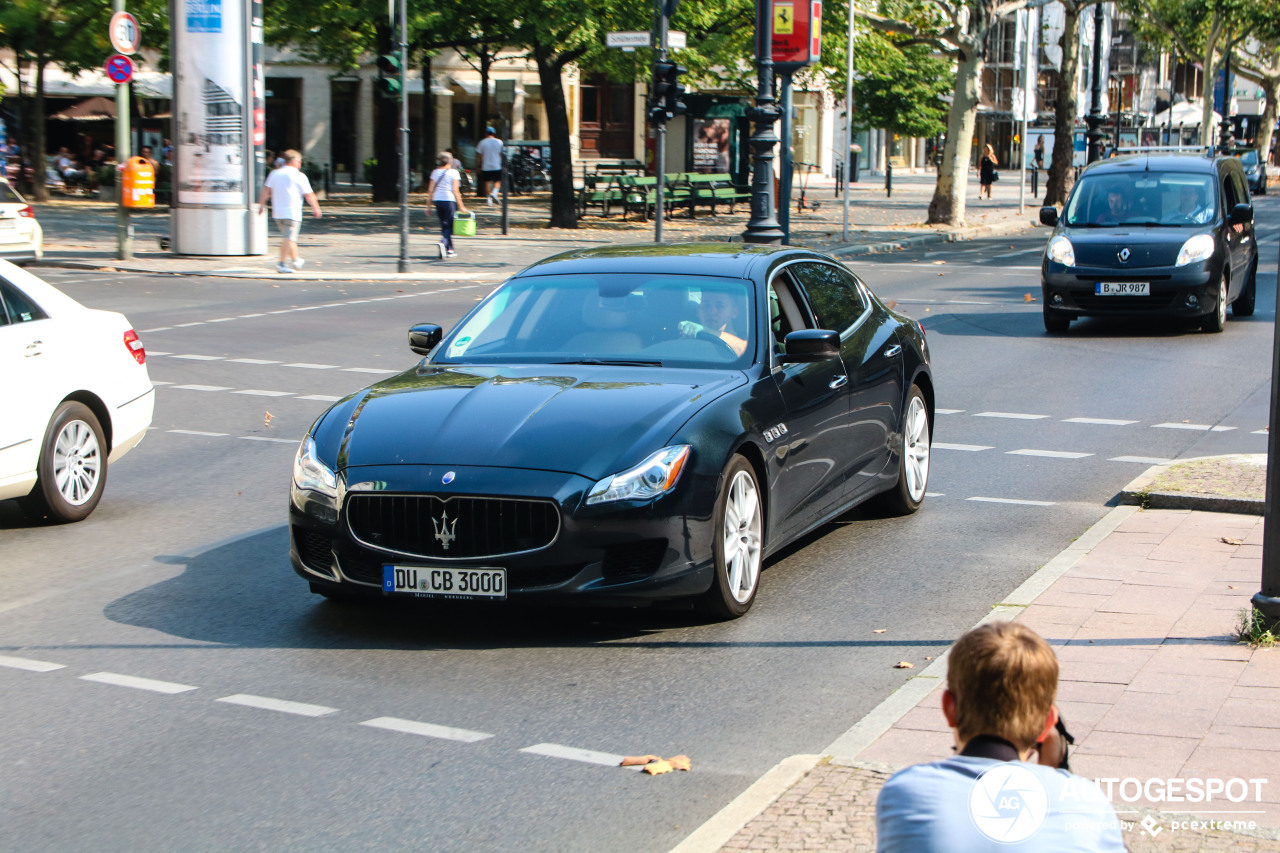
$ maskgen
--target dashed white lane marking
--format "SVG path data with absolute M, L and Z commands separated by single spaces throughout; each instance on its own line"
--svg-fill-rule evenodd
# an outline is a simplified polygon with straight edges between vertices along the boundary
M 1123 462 L 1151 465 L 1161 465 L 1170 463 L 1174 460 L 1166 458 L 1135 456 L 1119 456 L 1108 459 L 1108 461 Z
M 257 313 L 252 313 L 244 315 L 238 315 L 238 319 L 245 319 L 256 318 L 266 316 L 265 314 Z
M 967 501 L 985 502 L 1003 504 L 1022 505 L 1046 507 L 1056 505 L 1055 502 L 1013 499 L 989 497 L 977 496 L 966 498 Z
M 975 452 L 993 449 L 993 447 L 976 445 L 935 442 L 931 446 L 932 449 L 964 451 Z
M 1039 253 L 1045 250 L 1042 248 L 1033 248 L 1019 251 L 1011 252 L 990 256 L 990 260 L 1004 259 L 1034 253 Z
M 520 752 L 613 767 L 619 766 L 624 756 L 566 746 L 552 743 L 542 743 L 520 749 Z
M 298 397 L 295 399 L 324 402 L 336 402 L 344 398 L 339 396 L 325 395 L 306 395 Z
M 1204 424 L 1176 423 L 1163 423 L 1153 425 L 1153 428 L 1176 429 L 1187 430 L 1220 432 L 1235 430 L 1235 427 L 1225 426 L 1215 426 Z
M 974 414 L 974 417 L 982 417 L 1012 419 L 1027 420 L 1031 420 L 1044 419 L 1049 417 L 1048 415 L 1020 413 L 998 412 L 982 412 Z
M 261 436 L 239 436 L 243 440 L 291 444 L 296 445 L 300 443 L 301 439 L 267 437 Z
M 1135 420 L 1094 418 L 1076 417 L 1076 418 L 1063 419 L 1065 423 L 1075 423 L 1097 425 L 1114 425 L 1116 426 L 1129 425 L 1139 422 Z
M 167 432 L 175 434 L 209 437 L 224 437 L 230 434 L 225 433 L 212 432 L 177 429 L 166 430 Z
M 215 323 L 228 322 L 232 321 L 238 318 L 230 317 L 219 318 L 211 319 L 205 322 L 211 323 Z
M 35 672 L 46 672 L 64 668 L 64 665 L 30 659 L 0 655 L 0 666 Z
M 361 722 L 360 725 L 422 736 L 470 743 L 494 737 L 493 734 L 391 717 L 380 717 Z
M 304 716 L 315 717 L 336 713 L 338 709 L 317 705 L 246 694 L 237 694 L 220 698 L 215 701 Z
M 1095 455 L 1091 453 L 1070 452 L 1034 449 L 1024 449 L 1006 451 L 1006 455 L 1016 455 L 1031 456 L 1064 459 L 1079 459 Z
M 152 380 L 153 386 L 167 386 L 172 385 L 175 383 L 166 381 Z
M 173 327 L 169 326 L 162 326 L 149 329 L 140 330 L 139 334 L 146 334 L 164 331 L 172 330 Z
M 176 324 L 174 328 L 186 328 L 205 324 L 203 321 L 197 321 L 195 322 L 186 323 L 180 324 Z
M 928 492 L 928 490 L 925 494 L 926 497 L 931 497 L 936 498 L 945 496 L 945 493 Z
M 280 364 L 281 362 L 277 360 L 271 360 L 248 358 L 238 358 L 227 360 L 231 363 L 236 363 L 258 365 L 267 365 Z
M 191 360 L 208 361 L 223 360 L 224 357 L 207 355 L 193 354 L 178 354 L 172 356 L 173 358 Z M 162 355 L 159 353 L 150 353 L 153 355 Z
M 1250 434 L 1259 435 L 1269 435 L 1269 429 L 1262 429 L 1260 430 L 1256 430 L 1251 432 Z
M 274 397 L 289 396 L 293 396 L 295 392 L 252 389 L 232 391 L 235 394 Z
M 966 410 L 956 409 L 947 409 L 937 408 L 934 413 L 940 415 L 956 414 L 961 413 Z
M 195 384 L 173 385 L 174 390 L 189 390 L 205 392 L 218 392 L 231 390 L 230 386 L 215 386 Z
M 79 677 L 79 679 L 166 694 L 175 694 L 198 689 L 194 686 L 108 672 L 99 672 Z
M 309 363 L 289 363 L 283 365 L 284 367 L 319 370 L 328 370 L 337 368 L 336 365 Z

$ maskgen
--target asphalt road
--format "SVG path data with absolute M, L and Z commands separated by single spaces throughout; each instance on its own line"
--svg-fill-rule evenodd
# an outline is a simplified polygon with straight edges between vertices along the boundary
M 240 281 L 44 270 L 47 278 L 88 305 L 125 311 L 141 334 L 158 391 L 154 431 L 111 472 L 106 497 L 90 520 L 66 527 L 29 527 L 10 504 L 0 503 L 0 815 L 7 847 L 26 850 L 668 850 L 783 757 L 821 751 L 912 674 L 894 662 L 925 663 L 1102 515 L 1118 490 L 1154 461 L 1218 452 L 1265 452 L 1280 204 L 1268 197 L 1256 203 L 1263 247 L 1257 313 L 1214 336 L 1169 324 L 1085 320 L 1061 338 L 1042 333 L 1037 268 L 1045 233 L 857 259 L 852 268 L 927 327 L 940 397 L 930 498 L 913 518 L 878 518 L 857 510 L 791 548 L 768 567 L 756 606 L 746 619 L 708 626 L 682 611 L 520 611 L 335 605 L 312 595 L 288 566 L 285 515 L 289 469 L 297 441 L 328 402 L 414 362 L 404 335 L 412 321 L 452 322 L 492 285 Z M 617 755 L 690 755 L 694 770 L 653 778 L 608 765 Z

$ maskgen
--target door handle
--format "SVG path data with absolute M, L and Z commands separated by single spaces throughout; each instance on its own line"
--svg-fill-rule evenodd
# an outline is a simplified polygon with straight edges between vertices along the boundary
M 25 349 L 23 356 L 29 358 L 31 357 L 41 355 L 43 351 L 43 342 L 39 340 L 31 342 Z
M 902 351 L 902 346 L 895 344 L 885 349 L 882 355 L 886 358 L 892 358 L 898 356 Z
M 848 376 L 843 374 L 832 379 L 829 384 L 829 389 L 837 389 L 844 386 L 848 381 Z

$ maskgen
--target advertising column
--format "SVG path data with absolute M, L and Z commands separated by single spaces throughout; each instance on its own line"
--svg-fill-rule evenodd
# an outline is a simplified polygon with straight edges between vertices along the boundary
M 262 65 L 262 0 L 171 0 L 174 152 L 171 239 L 174 253 L 186 255 L 265 255 L 267 243 L 267 218 L 256 213 L 256 194 L 263 178 L 264 88 Z

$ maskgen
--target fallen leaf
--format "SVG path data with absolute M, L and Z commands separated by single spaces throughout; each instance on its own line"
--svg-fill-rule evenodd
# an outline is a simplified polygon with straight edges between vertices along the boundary
M 266 410 L 264 418 L 264 426 L 269 427 L 275 415 Z
M 1024 302 L 1028 303 L 1033 302 L 1038 300 L 1029 293 L 1024 294 Z
M 894 665 L 894 668 L 907 669 L 914 668 L 914 664 L 907 661 L 901 661 Z
M 894 310 L 897 306 L 897 302 L 893 300 L 889 300 L 887 303 L 887 307 Z
M 927 661 L 931 661 L 933 660 L 933 656 L 926 656 L 925 659 Z
M 932 262 L 932 264 L 937 265 L 943 265 L 947 263 L 945 260 L 936 260 Z
M 1220 541 L 1226 544 L 1233 545 L 1243 545 L 1243 540 L 1227 537 L 1221 537 Z
M 642 756 L 625 756 L 619 766 L 634 766 L 645 765 L 660 760 L 660 756 L 654 755 L 646 755 Z
M 691 771 L 691 761 L 687 756 L 683 754 L 666 759 L 666 762 L 670 764 L 674 770 Z
M 1237 589 L 1237 587 L 1233 585 L 1228 585 L 1227 588 L 1231 590 Z
M 671 772 L 675 769 L 672 764 L 665 760 L 658 760 L 646 765 L 641 772 L 651 775 L 659 775 Z

